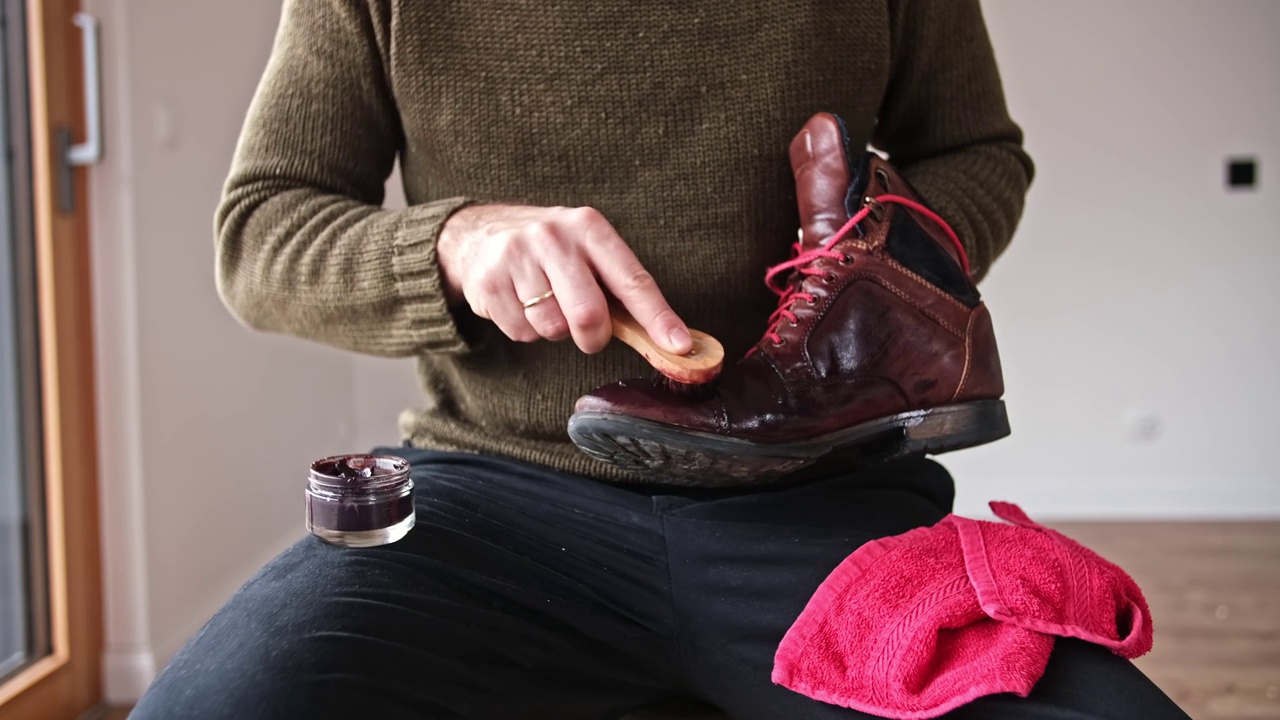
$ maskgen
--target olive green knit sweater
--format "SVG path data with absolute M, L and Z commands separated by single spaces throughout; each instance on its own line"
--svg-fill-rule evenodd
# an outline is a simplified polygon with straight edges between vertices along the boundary
M 625 479 L 617 471 L 582 454 L 568 440 L 565 429 L 575 398 L 609 381 L 650 372 L 642 359 L 619 343 L 588 357 L 568 342 L 516 344 L 463 308 L 446 306 L 434 246 L 443 221 L 466 201 L 595 207 L 613 222 L 686 322 L 720 338 L 733 359 L 758 340 L 775 300 L 762 283 L 765 268 L 786 258 L 798 224 L 787 152 L 790 140 L 810 116 L 823 110 L 843 116 L 856 150 L 869 142 L 884 152 L 959 233 L 978 268 L 987 268 L 1010 241 L 1033 170 L 1010 119 L 977 0 L 652 0 L 286 0 L 275 47 L 248 115 L 216 218 L 218 289 L 242 323 L 368 354 L 417 357 L 425 398 L 405 398 L 404 437 L 418 446 L 505 455 L 608 480 Z M 399 158 L 409 209 L 382 210 L 384 184 Z

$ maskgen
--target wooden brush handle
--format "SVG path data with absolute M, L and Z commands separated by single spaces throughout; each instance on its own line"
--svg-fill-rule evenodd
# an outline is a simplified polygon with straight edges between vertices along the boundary
M 616 303 L 610 303 L 613 336 L 636 350 L 661 374 L 677 382 L 691 384 L 707 383 L 718 375 L 723 365 L 724 353 L 722 345 L 713 337 L 701 331 L 690 329 L 694 348 L 686 355 L 678 355 L 661 348 L 626 310 Z

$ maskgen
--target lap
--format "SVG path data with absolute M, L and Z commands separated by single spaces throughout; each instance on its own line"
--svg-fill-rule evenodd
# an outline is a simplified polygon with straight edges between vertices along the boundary
M 173 660 L 139 704 L 133 718 L 376 718 L 599 718 L 672 694 L 663 660 L 670 643 L 665 586 L 652 584 L 663 561 L 661 534 L 630 507 L 533 478 L 441 465 L 417 479 L 417 525 L 403 541 L 369 550 L 336 548 L 308 536 L 282 554 L 251 579 Z
M 1187 715 L 1130 662 L 1099 646 L 1078 640 L 1059 638 L 1045 672 L 1027 699 L 1008 694 L 983 697 L 942 716 L 943 720 L 1189 720 Z M 871 720 L 873 716 L 813 700 L 770 682 L 771 662 L 722 657 L 711 661 L 705 672 L 706 695 L 735 720 L 772 720 L 789 717 L 811 720 Z
M 307 537 L 274 560 L 247 583 L 166 668 L 134 712 L 135 720 L 223 718 L 242 720 L 285 718 L 606 718 L 685 691 L 700 696 L 741 720 L 866 718 L 860 713 L 814 701 L 771 683 L 772 657 L 779 641 L 829 571 L 863 542 L 936 522 L 950 509 L 952 484 L 944 469 L 927 460 L 902 463 L 851 477 L 755 493 L 690 492 L 669 494 L 616 488 L 504 461 L 425 454 L 414 459 L 418 522 L 406 539 L 388 546 L 360 550 L 336 548 Z M 956 719 L 1185 718 L 1138 670 L 1102 649 L 1075 641 L 1059 641 L 1047 671 L 1030 698 L 990 697 L 952 713 Z
M 768 720 L 791 717 L 818 720 L 854 720 L 871 718 L 864 713 L 819 702 L 772 683 L 773 657 L 779 643 L 823 580 L 843 559 L 867 541 L 935 523 L 949 512 L 951 479 L 939 465 L 929 461 L 913 461 L 884 467 L 853 480 L 822 483 L 784 493 L 747 496 L 680 509 L 667 521 L 680 635 L 686 672 L 698 692 L 737 720 Z M 1073 639 L 1058 639 L 1045 673 L 1028 698 L 1005 695 L 984 697 L 945 716 L 957 720 L 1188 720 L 1182 711 L 1130 662 L 1097 645 Z

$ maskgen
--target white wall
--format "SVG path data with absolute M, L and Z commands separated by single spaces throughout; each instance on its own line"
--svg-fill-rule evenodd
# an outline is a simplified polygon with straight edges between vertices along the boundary
M 92 172 L 95 284 L 103 463 L 102 494 L 107 633 L 105 667 L 109 699 L 126 700 L 140 692 L 152 674 L 255 569 L 302 534 L 302 484 L 308 463 L 317 456 L 348 449 L 350 424 L 340 411 L 352 395 L 351 362 L 346 356 L 297 341 L 246 332 L 223 309 L 213 285 L 212 216 L 244 112 L 268 53 L 279 10 L 278 2 L 227 0 L 207 3 L 164 0 L 90 0 L 85 6 L 104 20 L 107 160 Z
M 1266 449 L 1279 428 L 1269 412 L 1280 400 L 1274 357 L 1280 356 L 1280 283 L 1280 215 L 1273 164 L 1280 155 L 1280 91 L 1271 71 L 1279 67 L 1280 4 L 1269 0 L 1080 0 L 1070 3 L 987 0 L 985 5 L 1014 114 L 1023 125 L 1040 170 L 1017 241 L 984 286 L 1002 343 L 1015 436 L 947 459 L 960 481 L 959 511 L 979 514 L 986 499 L 1010 499 L 1043 516 L 1280 516 L 1280 480 Z M 268 53 L 279 1 L 85 0 L 105 21 L 108 160 L 92 175 L 102 443 L 108 692 L 114 700 L 135 697 L 155 669 L 264 561 L 301 534 L 299 481 L 310 458 L 396 440 L 395 416 L 419 398 L 410 362 L 349 357 L 304 343 L 244 331 L 224 312 L 213 289 L 211 217 L 243 114 Z M 1222 183 L 1224 158 L 1236 152 L 1260 157 L 1260 190 L 1228 194 Z
M 988 498 L 1010 498 L 1045 516 L 1280 516 L 1280 471 L 1270 451 L 1280 423 L 1272 409 L 1280 400 L 1280 321 L 1280 178 L 1274 173 L 1280 160 L 1280 47 L 1273 41 L 1280 26 L 1280 4 L 1270 0 L 1152 0 L 1049 2 L 986 0 L 985 8 L 1013 113 L 1024 126 L 1039 172 L 1017 240 L 984 286 L 1005 361 L 1013 436 L 1009 440 L 955 456 L 961 510 L 975 512 Z M 1255 193 L 1227 192 L 1224 180 L 1227 155 L 1256 155 L 1261 176 Z

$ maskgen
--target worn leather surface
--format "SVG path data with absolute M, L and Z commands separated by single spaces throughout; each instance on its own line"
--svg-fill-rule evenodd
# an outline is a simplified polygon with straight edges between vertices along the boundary
M 789 149 L 790 161 L 795 179 L 801 221 L 802 239 L 808 246 L 831 237 L 848 219 L 844 204 L 851 181 L 851 174 L 842 135 L 838 130 L 833 134 L 820 127 L 810 127 L 812 120 L 794 138 Z
M 900 205 L 886 204 L 830 248 L 844 257 L 817 259 L 811 266 L 823 271 L 821 275 L 794 274 L 791 281 L 814 300 L 793 303 L 794 323 L 784 319 L 775 331 L 780 340 L 762 339 L 753 355 L 725 369 L 713 392 L 691 397 L 649 380 L 631 379 L 600 388 L 577 402 L 576 411 L 620 414 L 705 432 L 770 443 L 804 440 L 900 412 L 1002 396 L 1004 387 L 990 313 L 982 302 L 971 308 L 897 262 L 884 248 L 886 236 L 896 213 L 907 213 L 959 266 L 959 253 L 933 222 Z M 822 114 L 812 117 L 790 145 L 805 247 L 826 241 L 850 218 L 849 205 L 860 206 L 862 199 L 888 193 L 923 202 L 887 161 L 871 153 L 847 159 L 841 128 L 833 115 Z

